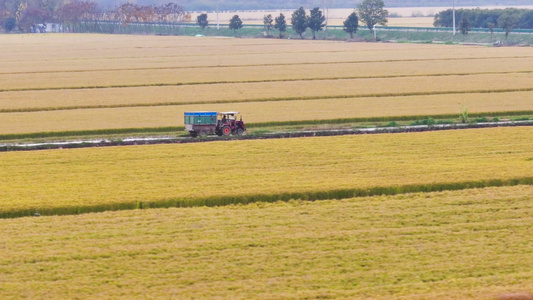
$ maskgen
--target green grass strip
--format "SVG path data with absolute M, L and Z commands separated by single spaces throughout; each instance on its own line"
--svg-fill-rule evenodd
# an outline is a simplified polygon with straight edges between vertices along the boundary
M 382 195 L 393 195 L 411 193 L 421 193 L 460 190 L 466 189 L 523 185 L 533 185 L 533 177 L 522 177 L 524 178 L 500 179 L 490 179 L 478 181 L 450 182 L 427 184 L 418 184 L 391 186 L 379 186 L 363 188 L 353 188 L 322 191 L 296 192 L 231 196 L 217 196 L 205 198 L 173 198 L 150 201 L 140 201 L 69 207 L 37 208 L 22 209 L 0 212 L 0 218 L 14 218 L 32 216 L 36 214 L 43 216 L 48 215 L 72 215 L 88 213 L 123 210 L 158 208 L 181 207 L 198 207 L 205 206 L 210 207 L 243 204 L 247 204 L 257 202 L 265 202 L 288 201 L 292 199 L 298 199 L 310 201 L 337 199 L 345 199 L 357 197 L 362 197 Z
M 459 117 L 459 113 L 455 114 L 447 114 L 425 115 L 401 116 L 374 117 L 352 118 L 344 118 L 324 120 L 310 120 L 294 121 L 272 122 L 253 123 L 247 124 L 247 128 L 260 128 L 278 126 L 294 126 L 338 124 L 364 123 L 365 122 L 379 122 L 402 121 L 413 121 L 431 119 L 451 119 Z M 488 117 L 511 116 L 524 116 L 533 115 L 533 110 L 529 111 L 520 111 L 498 112 L 469 113 L 469 118 Z
M 231 100 L 217 100 L 177 102 L 142 103 L 109 105 L 97 105 L 53 107 L 38 107 L 30 108 L 8 109 L 0 109 L 0 113 L 16 113 L 31 112 L 54 111 L 88 109 L 105 109 L 120 108 L 143 107 L 176 106 L 193 105 L 214 104 L 237 103 L 253 103 L 268 102 L 291 101 L 318 100 L 338 99 L 357 98 L 401 97 L 416 96 L 449 95 L 474 94 L 508 93 L 513 92 L 526 92 L 533 91 L 533 88 L 519 88 L 517 89 L 480 90 L 456 91 L 443 91 L 437 92 L 433 91 L 423 92 L 385 93 L 362 94 L 322 96 L 281 97 Z

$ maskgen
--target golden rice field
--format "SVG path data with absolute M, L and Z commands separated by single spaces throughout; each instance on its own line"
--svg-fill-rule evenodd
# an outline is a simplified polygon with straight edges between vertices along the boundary
M 240 140 L 203 143 L 51 150 L 0 153 L 0 299 L 129 299 L 133 298 L 212 299 L 509 299 L 514 295 L 532 296 L 533 290 L 532 256 L 533 134 L 531 126 L 434 132 L 260 140 Z M 396 116 L 458 115 L 465 106 L 470 113 L 533 112 L 533 53 L 527 48 L 283 40 L 112 35 L 41 34 L 37 35 L 0 35 L 0 134 L 181 126 L 185 110 L 241 110 L 247 123 L 326 120 Z
M 465 104 L 471 113 L 488 112 L 532 111 L 531 98 L 533 91 L 533 55 L 529 48 L 497 48 L 466 46 L 399 44 L 389 43 L 351 43 L 336 41 L 312 41 L 265 39 L 205 38 L 184 37 L 57 34 L 53 35 L 0 35 L 2 54 L 0 58 L 0 119 L 0 134 L 79 130 L 181 126 L 183 111 L 199 109 L 206 110 L 242 110 L 247 123 L 281 121 L 322 120 L 359 117 L 455 114 Z M 291 113 L 295 107 L 299 113 Z
M 50 132 L 65 130 L 65 122 L 68 122 L 68 130 L 104 129 L 115 128 L 136 128 L 163 127 L 183 125 L 183 115 L 185 111 L 221 111 L 236 110 L 242 113 L 246 121 L 257 123 L 277 121 L 284 122 L 295 121 L 295 116 L 302 121 L 347 118 L 383 117 L 432 115 L 436 113 L 454 115 L 458 116 L 463 104 L 472 112 L 498 112 L 527 111 L 531 110 L 531 92 L 508 92 L 506 93 L 489 93 L 455 94 L 453 98 L 448 94 L 440 95 L 401 96 L 391 97 L 368 97 L 329 99 L 325 101 L 321 99 L 307 100 L 251 102 L 209 104 L 175 105 L 168 105 L 144 107 L 127 107 L 88 109 L 58 110 L 52 113 L 48 111 L 40 111 L 28 113 L 20 112 L 3 114 L 0 126 L 0 132 L 13 134 L 39 131 Z
M 481 183 L 496 180 L 531 183 L 533 163 L 533 129 L 526 127 L 417 133 L 265 140 L 166 145 L 135 146 L 94 149 L 53 150 L 30 152 L 10 152 L 2 154 L 2 170 L 0 186 L 0 215 L 7 216 L 29 215 L 38 212 L 43 214 L 74 213 L 98 210 L 164 206 L 211 205 L 292 197 L 307 199 L 363 194 L 372 189 L 403 192 L 408 188 L 417 191 L 439 187 L 443 184 L 448 188 L 469 186 L 466 182 Z
M 3 299 L 121 299 L 144 298 L 167 299 L 482 299 L 525 299 L 533 290 L 532 252 L 533 218 L 533 186 L 515 186 L 461 191 L 360 198 L 311 202 L 294 201 L 271 204 L 260 203 L 242 206 L 141 210 L 72 216 L 10 219 L 0 219 L 0 272 L 1 276 L 0 293 Z M 525 298 L 509 298 L 520 294 Z

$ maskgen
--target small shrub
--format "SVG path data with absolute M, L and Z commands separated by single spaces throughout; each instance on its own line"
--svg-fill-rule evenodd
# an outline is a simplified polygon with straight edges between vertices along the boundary
M 435 124 L 436 123 L 434 119 L 432 118 L 427 118 L 429 119 L 417 120 L 414 122 L 410 124 L 412 125 L 424 125 L 431 126 Z
M 460 119 L 461 123 L 468 123 L 469 121 L 468 112 L 468 108 L 462 104 L 460 114 Z

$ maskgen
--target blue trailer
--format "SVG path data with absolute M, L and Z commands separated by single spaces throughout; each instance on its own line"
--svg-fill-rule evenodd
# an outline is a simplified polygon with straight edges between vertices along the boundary
M 191 137 L 196 137 L 199 135 L 209 135 L 216 134 L 220 136 L 227 136 L 232 134 L 237 135 L 243 135 L 246 129 L 241 115 L 240 120 L 236 120 L 239 115 L 239 112 L 214 112 L 200 111 L 198 112 L 185 112 L 184 117 L 185 130 L 188 131 Z

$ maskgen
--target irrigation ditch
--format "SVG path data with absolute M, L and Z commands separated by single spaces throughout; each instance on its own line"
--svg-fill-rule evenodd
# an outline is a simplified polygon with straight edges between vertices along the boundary
M 144 145 L 163 144 L 177 144 L 244 140 L 294 138 L 328 136 L 371 134 L 400 133 L 451 130 L 457 130 L 481 128 L 521 126 L 533 126 L 533 120 L 525 120 L 523 121 L 511 121 L 472 123 L 443 124 L 423 125 L 416 125 L 389 127 L 378 127 L 353 129 L 349 128 L 341 129 L 329 129 L 307 130 L 285 131 L 276 132 L 256 133 L 248 135 L 223 137 L 213 136 L 208 136 L 196 138 L 186 137 L 167 136 L 151 137 L 133 137 L 110 139 L 91 139 L 71 141 L 31 143 L 6 143 L 0 144 L 0 152 L 15 151 L 25 151 L 55 149 L 62 149 L 119 146 Z

